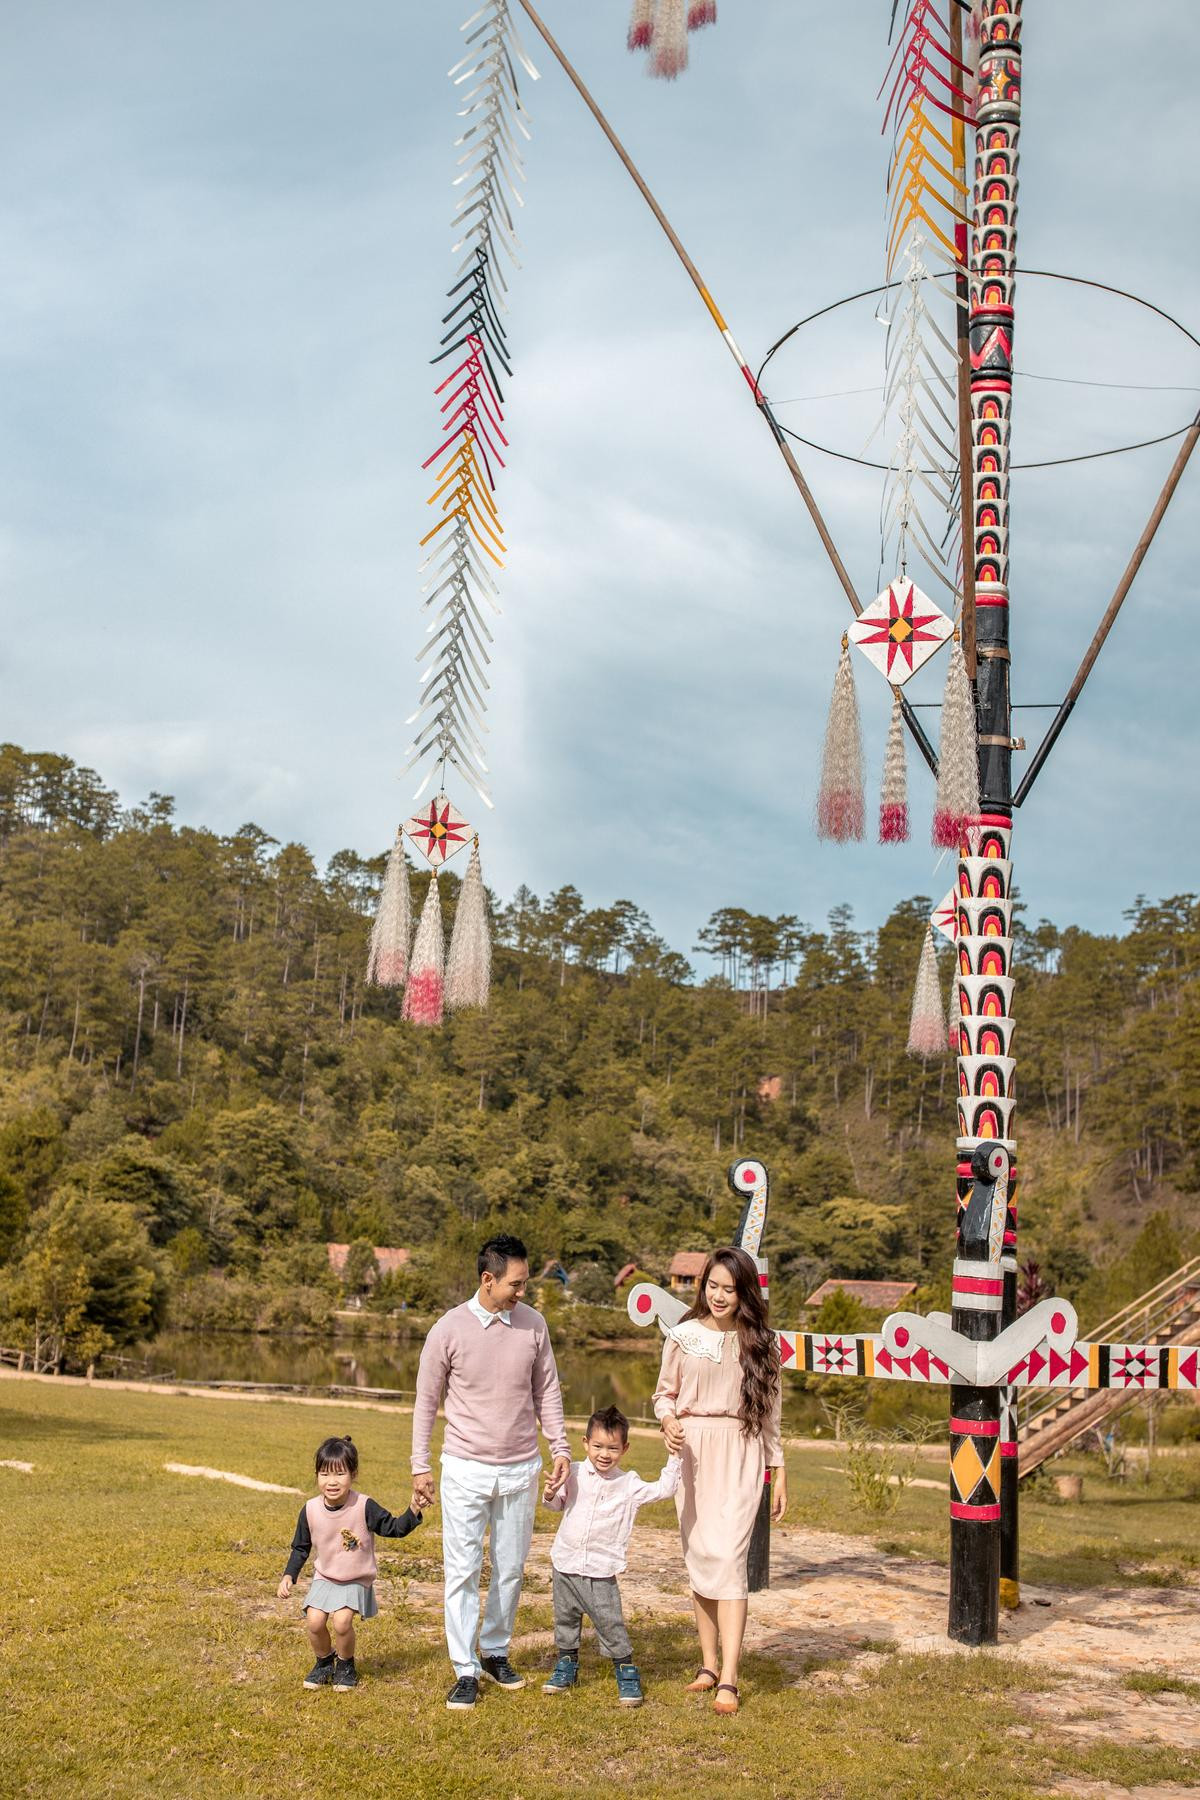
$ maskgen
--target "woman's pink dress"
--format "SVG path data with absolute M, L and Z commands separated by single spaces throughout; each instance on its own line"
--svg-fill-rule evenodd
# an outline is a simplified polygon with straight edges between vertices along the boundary
M 741 1372 L 737 1331 L 720 1331 L 690 1319 L 668 1331 L 653 1406 L 659 1419 L 675 1412 L 685 1431 L 682 1480 L 676 1496 L 684 1557 L 693 1591 L 708 1599 L 735 1599 L 747 1596 L 747 1553 L 767 1467 L 782 1464 L 780 1425 L 781 1396 L 778 1392 L 762 1436 L 744 1437 L 740 1418 Z

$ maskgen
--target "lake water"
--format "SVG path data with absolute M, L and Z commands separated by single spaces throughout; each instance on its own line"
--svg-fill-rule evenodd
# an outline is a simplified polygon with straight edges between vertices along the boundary
M 421 1340 L 402 1341 L 294 1338 L 234 1333 L 166 1332 L 147 1348 L 146 1359 L 151 1372 L 172 1375 L 180 1381 L 235 1381 L 294 1384 L 316 1388 L 335 1386 L 394 1389 L 410 1399 L 414 1390 Z M 631 1351 L 565 1346 L 555 1351 L 568 1415 L 586 1417 L 593 1409 L 616 1403 L 631 1420 L 654 1423 L 650 1401 L 657 1379 L 659 1360 L 657 1336 L 653 1347 Z M 784 1376 L 784 1428 L 789 1434 L 808 1435 L 821 1425 L 829 1428 L 816 1401 Z

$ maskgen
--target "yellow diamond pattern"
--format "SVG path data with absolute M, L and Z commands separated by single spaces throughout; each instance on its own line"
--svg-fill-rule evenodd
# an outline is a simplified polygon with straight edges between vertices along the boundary
M 951 1458 L 951 1472 L 959 1496 L 963 1501 L 967 1500 L 986 1472 L 972 1439 L 965 1436 Z
M 1001 1480 L 1001 1464 L 999 1440 L 993 1442 L 993 1448 L 984 1472 L 985 1476 L 991 1485 L 994 1493 L 999 1497 Z

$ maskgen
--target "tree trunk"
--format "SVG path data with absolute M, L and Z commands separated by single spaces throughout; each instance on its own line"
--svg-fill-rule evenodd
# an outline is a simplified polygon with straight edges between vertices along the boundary
M 185 974 L 185 979 L 179 1025 L 177 1056 L 177 1079 L 182 1079 L 182 1073 L 189 991 L 189 977 Z

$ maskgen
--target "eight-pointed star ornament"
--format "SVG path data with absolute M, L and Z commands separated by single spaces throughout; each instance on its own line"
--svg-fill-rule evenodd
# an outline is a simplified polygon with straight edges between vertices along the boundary
M 407 820 L 404 831 L 424 857 L 437 869 L 471 839 L 471 825 L 453 806 L 443 791 L 436 795 L 422 811 Z
M 901 577 L 892 581 L 849 627 L 849 636 L 866 657 L 894 684 L 903 685 L 952 634 L 952 620 L 909 579 Z

